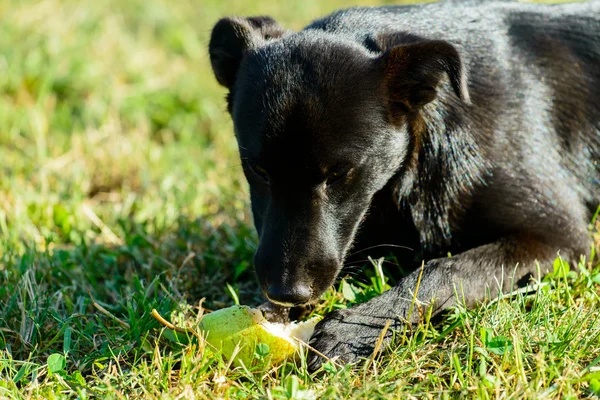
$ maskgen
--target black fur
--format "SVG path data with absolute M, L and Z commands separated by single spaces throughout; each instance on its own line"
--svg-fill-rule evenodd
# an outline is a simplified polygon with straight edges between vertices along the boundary
M 288 32 L 268 17 L 223 19 L 215 25 L 210 44 L 210 55 L 217 80 L 229 89 L 228 100 L 244 170 L 250 185 L 253 214 L 260 241 L 255 260 L 256 275 L 269 299 L 286 307 L 317 299 L 335 280 L 350 250 L 380 244 L 404 245 L 415 251 L 397 250 L 400 265 L 417 267 L 426 260 L 418 298 L 424 304 L 433 304 L 435 314 L 455 303 L 457 288 L 469 305 L 493 296 L 536 274 L 536 261 L 546 268 L 558 253 L 571 262 L 589 251 L 587 223 L 600 203 L 600 1 L 561 5 L 537 5 L 497 1 L 450 1 L 442 3 L 403 7 L 357 8 L 340 11 L 312 23 L 300 32 Z M 385 321 L 391 320 L 393 329 L 405 322 L 419 272 L 418 268 L 388 292 L 364 304 L 328 315 L 318 326 L 310 344 L 325 355 L 350 362 L 369 355 Z M 317 369 L 322 360 L 314 353 L 310 366 Z

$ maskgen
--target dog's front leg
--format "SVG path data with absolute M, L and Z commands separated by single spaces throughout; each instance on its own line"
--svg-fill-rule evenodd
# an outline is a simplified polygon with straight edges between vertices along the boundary
M 354 307 L 332 312 L 318 324 L 310 342 L 311 347 L 328 358 L 337 358 L 343 362 L 352 362 L 371 355 L 376 341 L 389 319 L 392 323 L 385 337 L 386 343 L 391 339 L 393 329 L 399 329 L 403 323 L 416 323 L 420 317 L 421 312 L 415 308 L 409 316 L 419 276 L 422 273 L 416 304 L 420 305 L 422 310 L 432 305 L 434 315 L 447 308 L 457 304 L 457 296 L 469 306 L 490 297 L 498 296 L 499 291 L 506 292 L 528 281 L 530 277 L 537 275 L 536 261 L 539 261 L 542 275 L 560 250 L 563 257 L 573 259 L 581 247 L 570 245 L 551 245 L 542 241 L 522 236 L 515 236 L 473 249 L 452 257 L 435 259 L 427 262 L 422 270 L 418 270 L 406 277 L 396 286 L 385 293 L 367 302 Z M 323 357 L 314 352 L 309 355 L 309 368 L 315 370 L 325 361 Z

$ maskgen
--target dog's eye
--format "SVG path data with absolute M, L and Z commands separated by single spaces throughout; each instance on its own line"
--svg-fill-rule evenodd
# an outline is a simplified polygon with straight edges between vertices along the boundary
M 264 168 L 259 165 L 250 163 L 252 164 L 249 164 L 250 168 L 254 174 L 264 181 L 265 183 L 269 183 L 269 178 L 268 174 Z
M 336 168 L 328 172 L 327 174 L 326 185 L 330 185 L 334 183 L 343 181 L 348 175 L 350 171 L 349 169 Z

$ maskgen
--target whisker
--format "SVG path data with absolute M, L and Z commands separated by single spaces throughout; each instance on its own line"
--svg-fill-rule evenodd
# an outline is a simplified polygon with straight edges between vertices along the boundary
M 352 266 L 353 267 L 348 267 L 344 268 L 338 276 L 347 275 L 352 275 L 352 276 L 361 274 L 362 270 L 362 269 L 358 267 Z
M 242 166 L 242 164 L 240 163 L 238 164 L 233 164 L 224 166 L 225 170 L 226 169 L 241 168 Z
M 334 286 L 337 286 L 344 278 L 348 277 L 352 278 L 352 280 L 362 283 L 368 284 L 369 282 L 366 276 L 363 275 L 358 272 L 348 271 L 344 271 L 345 273 L 337 276 L 334 282 Z
M 376 248 L 383 247 L 387 247 L 398 248 L 407 250 L 412 251 L 414 251 L 414 249 L 406 246 L 397 245 L 393 244 L 379 244 L 381 245 L 376 245 L 359 250 L 352 253 L 346 257 L 350 257 L 359 253 Z
M 367 262 L 371 262 L 371 260 L 367 259 L 362 259 L 360 260 L 352 261 L 351 263 L 347 263 L 343 265 L 342 269 L 348 268 L 350 267 L 363 268 L 352 264 Z M 393 261 L 384 259 L 385 260 L 382 260 L 383 263 L 390 264 L 395 266 L 399 265 Z

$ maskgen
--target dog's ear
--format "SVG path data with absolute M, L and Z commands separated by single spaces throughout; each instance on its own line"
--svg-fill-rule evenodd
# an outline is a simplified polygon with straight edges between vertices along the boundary
M 465 103 L 470 104 L 466 73 L 460 56 L 456 48 L 446 41 L 425 41 L 395 46 L 382 55 L 384 66 L 384 77 L 390 102 L 408 110 L 414 110 L 434 100 L 437 94 L 437 88 L 443 78 L 447 75 L 452 88 L 458 97 Z
M 215 75 L 219 83 L 229 89 L 233 86 L 244 52 L 249 49 L 254 48 L 266 40 L 279 37 L 283 35 L 285 31 L 276 21 L 269 17 L 261 16 L 260 17 L 238 18 L 223 18 L 217 22 L 212 31 L 209 47 L 209 53 L 212 66 Z

